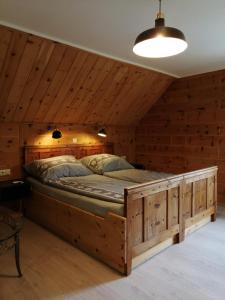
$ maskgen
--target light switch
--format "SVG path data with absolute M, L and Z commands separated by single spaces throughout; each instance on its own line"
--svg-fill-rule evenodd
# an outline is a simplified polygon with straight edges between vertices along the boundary
M 11 169 L 1 169 L 0 172 L 0 176 L 10 176 L 11 174 Z

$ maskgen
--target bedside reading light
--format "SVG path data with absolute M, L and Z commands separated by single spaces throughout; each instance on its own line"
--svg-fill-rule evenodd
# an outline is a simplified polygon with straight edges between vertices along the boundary
M 104 128 L 100 129 L 98 132 L 98 136 L 103 137 L 105 137 L 103 138 L 107 137 L 107 134 Z
M 52 138 L 55 139 L 60 139 L 62 136 L 62 134 L 60 130 L 59 129 L 55 129 L 52 133 Z

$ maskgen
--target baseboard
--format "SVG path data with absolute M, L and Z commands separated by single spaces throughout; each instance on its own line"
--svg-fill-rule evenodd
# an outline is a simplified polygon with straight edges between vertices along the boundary
M 194 224 L 188 228 L 185 229 L 185 237 L 191 234 L 199 229 L 210 222 L 211 220 L 211 216 L 208 216 L 198 222 Z
M 168 239 L 155 246 L 143 253 L 138 256 L 134 257 L 132 260 L 132 270 L 141 264 L 142 264 L 148 260 L 152 257 L 154 256 L 165 249 L 174 244 L 174 238 L 172 237 Z

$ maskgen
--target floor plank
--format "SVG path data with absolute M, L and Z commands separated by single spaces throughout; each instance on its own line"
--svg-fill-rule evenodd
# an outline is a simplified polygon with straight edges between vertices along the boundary
M 225 235 L 224 231 L 225 225 L 225 208 L 219 212 L 218 222 L 210 223 L 191 235 L 181 244 L 176 245 L 167 249 L 133 271 L 130 277 L 123 277 L 108 267 L 83 253 L 30 221 L 26 219 L 21 242 L 21 263 L 24 276 L 20 278 L 15 278 L 16 272 L 12 251 L 0 257 L 0 300 L 38 300 L 43 299 L 66 300 L 74 299 L 79 300 L 102 299 L 156 300 L 187 300 L 221 300 L 225 299 Z

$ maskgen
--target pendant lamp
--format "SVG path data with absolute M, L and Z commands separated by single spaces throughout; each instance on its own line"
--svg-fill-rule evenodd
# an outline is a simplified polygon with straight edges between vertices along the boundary
M 134 53 L 139 56 L 151 58 L 160 58 L 172 56 L 176 55 L 186 50 L 188 45 L 185 38 L 183 32 L 176 28 L 170 27 L 165 26 L 165 21 L 164 16 L 161 11 L 161 0 L 159 0 L 159 11 L 156 18 L 155 23 L 155 27 L 147 30 L 141 33 L 136 39 L 133 49 Z

